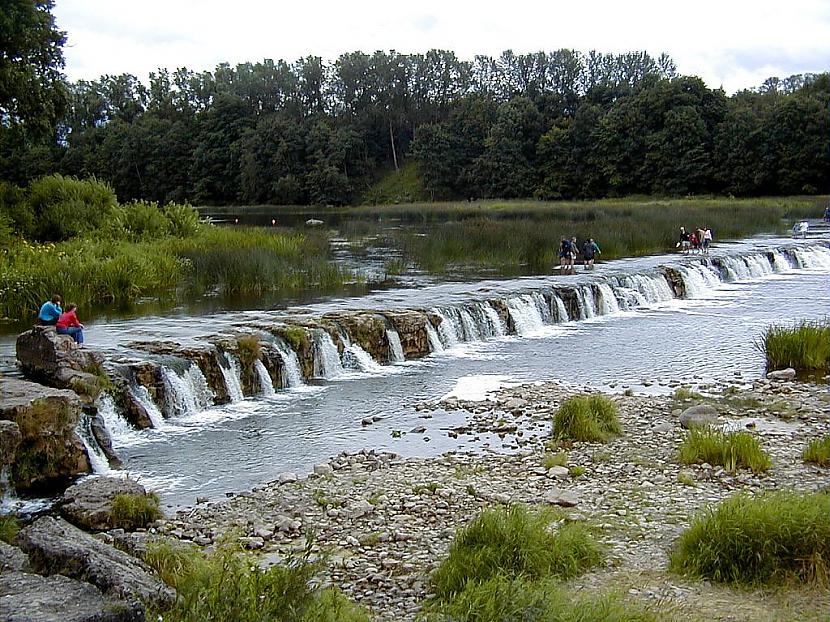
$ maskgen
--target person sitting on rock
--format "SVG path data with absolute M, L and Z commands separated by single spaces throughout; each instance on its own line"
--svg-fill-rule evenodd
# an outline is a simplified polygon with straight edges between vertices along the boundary
M 76 312 L 77 305 L 73 304 L 69 304 L 65 312 L 62 313 L 57 321 L 56 328 L 58 334 L 62 334 L 71 335 L 76 343 L 83 344 L 84 342 L 83 330 L 84 326 L 79 321 Z
M 61 306 L 61 296 L 56 294 L 52 296 L 51 300 L 44 302 L 39 311 L 37 320 L 37 324 L 43 326 L 54 326 L 63 312 Z

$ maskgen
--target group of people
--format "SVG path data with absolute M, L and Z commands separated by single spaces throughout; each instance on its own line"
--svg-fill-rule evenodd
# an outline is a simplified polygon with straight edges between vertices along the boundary
M 84 337 L 83 333 L 84 325 L 79 321 L 76 310 L 77 306 L 73 303 L 68 304 L 65 311 L 61 307 L 62 299 L 60 295 L 55 295 L 48 301 L 44 302 L 40 309 L 38 314 L 37 323 L 45 326 L 52 325 L 56 327 L 56 333 L 61 334 L 70 335 L 77 344 L 84 344 Z
M 559 253 L 559 257 L 560 267 L 573 269 L 576 258 L 580 251 L 577 242 L 577 238 L 574 236 L 570 238 L 562 237 L 560 242 Z M 593 238 L 588 238 L 583 245 L 582 250 L 583 263 L 586 269 L 593 268 L 596 255 L 601 254 L 601 250 Z
M 681 225 L 679 241 L 676 245 L 684 254 L 697 253 L 708 254 L 713 237 L 710 228 L 699 228 L 695 231 L 689 232 Z

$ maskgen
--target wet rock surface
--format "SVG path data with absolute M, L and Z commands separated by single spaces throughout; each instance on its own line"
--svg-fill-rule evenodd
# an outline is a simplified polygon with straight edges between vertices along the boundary
M 134 480 L 123 478 L 101 477 L 93 477 L 85 480 L 68 488 L 64 493 L 59 503 L 61 515 L 76 526 L 86 530 L 99 531 L 111 529 L 114 525 L 112 514 L 112 502 L 116 496 L 122 494 L 138 495 L 145 496 L 146 492 L 145 488 Z

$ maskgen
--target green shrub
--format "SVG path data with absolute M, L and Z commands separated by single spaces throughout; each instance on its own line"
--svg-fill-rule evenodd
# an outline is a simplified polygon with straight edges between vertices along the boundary
M 748 432 L 725 432 L 707 427 L 695 427 L 689 431 L 680 446 L 678 452 L 678 460 L 684 464 L 698 464 L 707 463 L 711 465 L 723 466 L 729 473 L 741 468 L 747 468 L 757 473 L 768 471 L 771 466 L 771 461 L 768 455 L 761 447 L 757 439 Z
M 181 204 L 171 203 L 164 206 L 162 211 L 168 222 L 167 232 L 171 235 L 178 238 L 186 238 L 191 237 L 197 234 L 199 230 L 199 216 L 197 211 L 190 204 Z
M 830 496 L 826 493 L 799 493 L 787 491 L 777 491 L 762 494 L 754 498 L 740 494 L 702 512 L 696 516 L 690 528 L 681 535 L 671 556 L 671 567 L 674 571 L 707 578 L 719 582 L 746 584 L 761 584 L 793 579 L 827 585 L 830 550 Z
M 775 325 L 768 327 L 762 339 L 754 344 L 765 356 L 767 369 L 772 370 L 789 367 L 799 370 L 826 370 L 830 364 L 830 323 L 826 319 L 822 321 L 802 321 L 790 327 Z
M 303 622 L 368 622 L 368 615 L 334 590 L 324 590 L 314 587 L 312 579 L 318 568 L 305 559 L 288 559 L 287 564 L 261 569 L 252 556 L 224 545 L 212 554 L 204 554 L 195 547 L 161 541 L 150 544 L 144 558 L 163 580 L 177 590 L 178 598 L 171 611 L 161 612 L 159 619 L 168 622 L 199 622 L 208 621 L 261 622 L 267 620 L 279 620 Z
M 30 237 L 34 230 L 34 214 L 26 198 L 23 190 L 17 186 L 8 182 L 0 181 L 0 220 L 5 221 L 12 232 L 23 237 Z
M 554 417 L 553 434 L 556 439 L 563 440 L 567 439 L 572 440 L 592 442 L 607 442 L 610 438 L 621 434 L 622 430 L 617 414 L 617 407 L 613 401 L 602 395 L 593 394 L 569 397 L 560 407 Z
M 35 218 L 34 237 L 39 240 L 56 241 L 66 240 L 85 232 L 98 230 L 112 215 L 117 204 L 115 193 L 109 185 L 93 178 L 82 180 L 72 177 L 65 177 L 56 174 L 37 179 L 30 184 L 28 192 L 28 201 Z
M 136 241 L 148 239 L 158 239 L 168 233 L 169 223 L 167 219 L 155 202 L 133 201 L 116 208 L 113 213 L 112 222 L 115 228 L 122 230 L 127 238 Z
M 554 515 L 549 511 L 531 512 L 521 506 L 513 506 L 508 509 L 487 509 L 458 532 L 446 558 L 432 576 L 432 583 L 437 600 L 451 600 L 469 584 L 479 585 L 494 577 L 538 579 L 552 575 L 561 578 L 573 577 L 600 563 L 603 558 L 603 550 L 582 524 L 565 522 L 554 534 L 549 529 Z
M 0 541 L 7 543 L 11 543 L 13 541 L 20 529 L 18 520 L 13 515 L 0 515 Z
M 802 455 L 804 461 L 814 463 L 820 466 L 826 467 L 830 467 L 830 435 L 826 435 L 822 438 L 812 440 L 805 449 Z
M 116 494 L 111 504 L 111 522 L 113 528 L 121 528 L 127 530 L 133 530 L 145 527 L 163 516 L 159 506 L 159 498 L 155 493 L 143 494 Z

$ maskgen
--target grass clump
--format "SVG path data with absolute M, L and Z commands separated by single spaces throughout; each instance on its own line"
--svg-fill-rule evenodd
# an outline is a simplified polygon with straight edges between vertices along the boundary
M 804 461 L 814 463 L 823 467 L 830 467 L 830 435 L 826 435 L 820 439 L 815 439 L 811 441 L 804 450 L 802 456 Z
M 253 366 L 255 362 L 261 358 L 261 347 L 259 338 L 255 335 L 244 335 L 237 338 L 236 344 L 237 346 L 237 355 L 241 363 L 245 368 L 249 368 Z
M 707 427 L 697 427 L 690 430 L 679 447 L 678 454 L 679 461 L 684 464 L 700 464 L 707 463 L 714 466 L 723 466 L 729 473 L 741 468 L 747 468 L 756 473 L 766 472 L 771 466 L 771 460 L 769 456 L 761 447 L 757 439 L 748 432 L 724 432 Z
M 549 529 L 554 516 L 550 511 L 533 512 L 517 505 L 506 509 L 501 508 L 485 510 L 469 524 L 458 532 L 446 558 L 432 576 L 432 583 L 437 601 L 448 601 L 456 597 L 469 585 L 480 585 L 498 576 L 535 580 L 553 576 L 560 578 L 573 577 L 600 563 L 604 557 L 602 547 L 591 535 L 586 527 L 577 523 L 564 523 L 555 533 Z
M 13 515 L 0 515 L 0 541 L 10 544 L 13 541 L 20 529 L 19 521 Z
M 125 493 L 116 495 L 113 499 L 110 512 L 112 527 L 130 530 L 143 528 L 163 516 L 159 506 L 159 498 L 155 493 L 141 494 L 133 494 Z
M 622 434 L 622 429 L 617 416 L 617 407 L 611 399 L 601 395 L 581 395 L 568 398 L 560 407 L 554 417 L 553 432 L 555 438 L 561 440 L 566 439 L 591 442 L 607 442 L 610 438 Z
M 772 370 L 789 367 L 798 370 L 806 371 L 827 369 L 830 365 L 830 322 L 826 319 L 822 321 L 802 321 L 790 327 L 777 325 L 773 325 L 768 328 L 760 341 L 756 341 L 756 348 L 765 355 L 767 369 Z
M 566 452 L 559 451 L 561 452 L 545 452 L 543 459 L 543 467 L 548 470 L 556 466 L 564 467 L 567 463 L 568 455 Z
M 289 559 L 286 564 L 261 569 L 253 557 L 225 544 L 212 554 L 204 554 L 195 547 L 161 541 L 150 544 L 144 558 L 165 582 L 177 590 L 177 602 L 170 611 L 154 612 L 162 622 L 196 622 L 211 621 L 260 622 L 264 620 L 281 620 L 301 622 L 368 622 L 369 618 L 365 613 L 335 590 L 316 588 L 311 580 L 319 568 L 308 561 L 309 546 L 301 559 Z
M 671 557 L 671 569 L 678 572 L 706 578 L 719 582 L 750 585 L 775 583 L 791 580 L 826 585 L 828 581 L 828 561 L 830 557 L 830 497 L 827 493 L 799 493 L 787 491 L 767 492 L 754 498 L 740 494 L 700 513 L 694 520 L 690 528 L 682 534 Z

